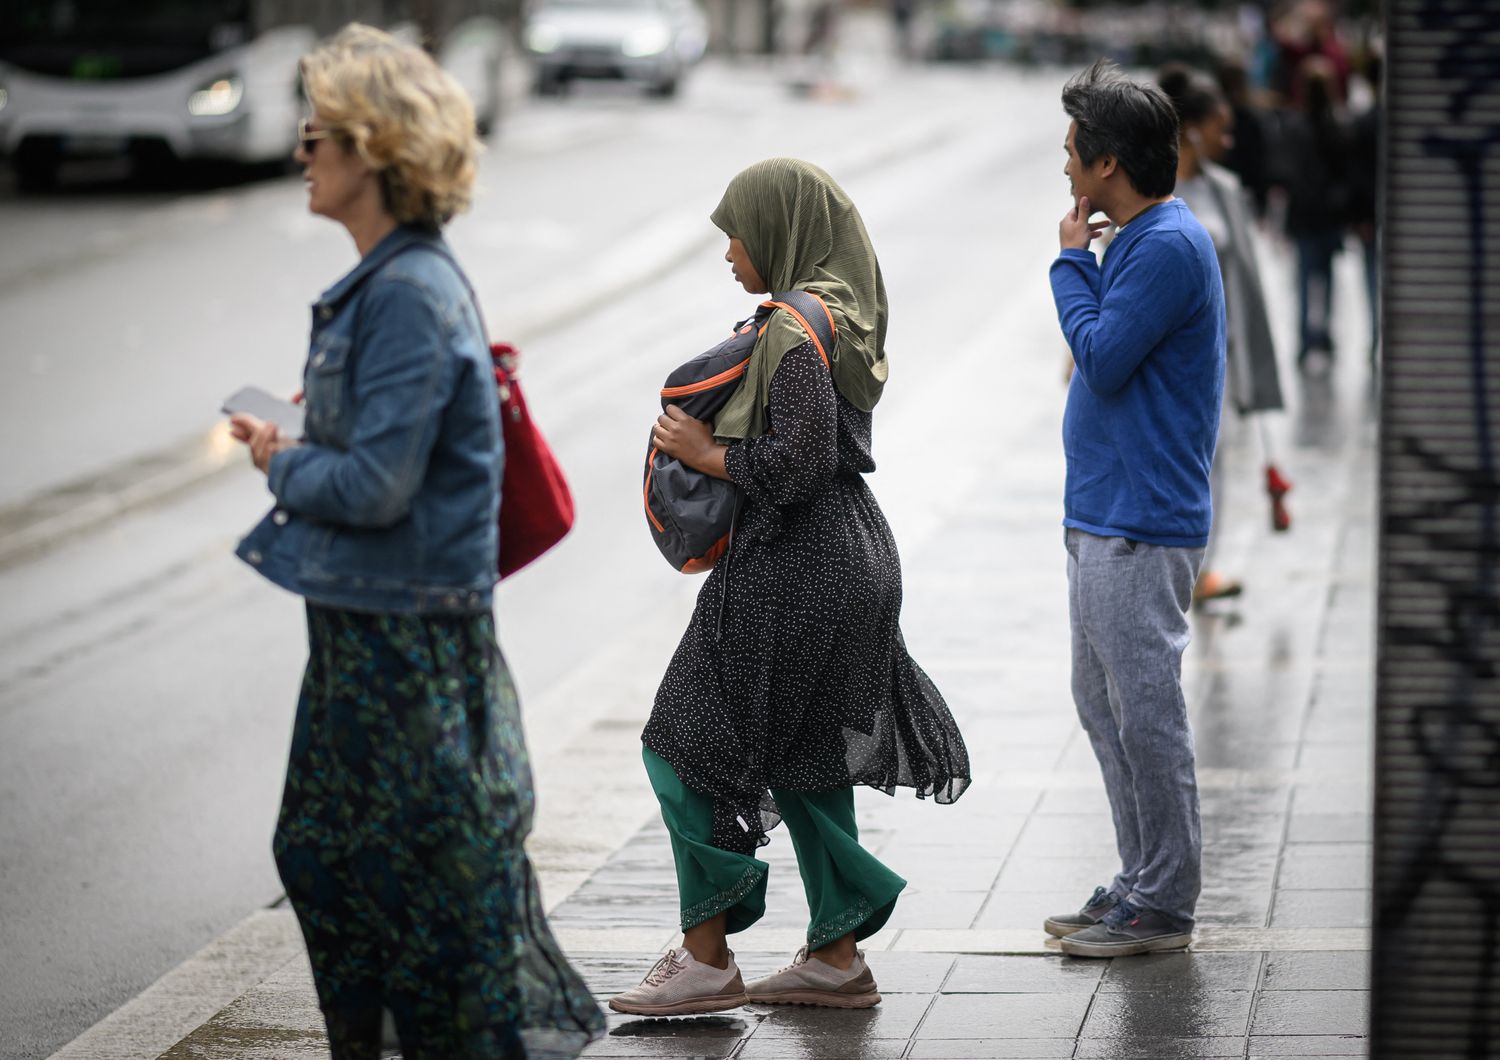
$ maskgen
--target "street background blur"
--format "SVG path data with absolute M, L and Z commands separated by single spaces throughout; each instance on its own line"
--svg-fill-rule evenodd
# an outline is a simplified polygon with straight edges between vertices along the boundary
M 1011 726 L 984 713 L 1011 688 L 1050 719 L 1031 768 L 1087 773 L 1069 734 L 1061 573 L 1059 422 L 1066 357 L 1045 277 L 1067 201 L 1059 88 L 1068 75 L 1104 54 L 1149 77 L 1162 61 L 1185 61 L 1219 77 L 1235 103 L 1239 169 L 1252 198 L 1290 408 L 1258 425 L 1233 423 L 1225 442 L 1232 472 L 1220 551 L 1247 594 L 1197 619 L 1201 643 L 1252 668 L 1309 677 L 1308 606 L 1336 575 L 1357 587 L 1338 617 L 1360 630 L 1370 623 L 1368 574 L 1327 565 L 1347 526 L 1369 517 L 1349 483 L 1370 482 L 1372 362 L 1378 351 L 1365 264 L 1374 224 L 1352 205 L 1373 187 L 1374 157 L 1359 154 L 1378 106 L 1380 34 L 1369 4 L 1098 4 L 1025 0 L 899 0 L 890 7 L 795 0 L 712 0 L 671 20 L 674 57 L 618 66 L 589 43 L 565 63 L 569 25 L 537 36 L 547 8 L 487 7 L 470 38 L 438 44 L 471 73 L 490 134 L 475 207 L 449 229 L 496 337 L 520 342 L 529 401 L 570 475 L 580 515 L 570 539 L 499 592 L 500 638 L 521 685 L 542 810 L 532 847 L 551 907 L 580 896 L 655 813 L 638 767 L 636 733 L 699 584 L 665 568 L 641 531 L 636 478 L 661 378 L 749 311 L 707 217 L 729 177 L 756 158 L 789 153 L 821 164 L 852 193 L 880 253 L 891 300 L 892 385 L 877 422 L 875 487 L 908 562 L 907 637 L 965 721 L 993 738 L 972 748 L 981 772 L 1000 773 Z M 282 894 L 268 851 L 304 651 L 301 606 L 235 563 L 231 546 L 270 503 L 263 482 L 221 429 L 218 403 L 245 383 L 287 393 L 299 387 L 310 303 L 354 263 L 345 233 L 306 212 L 301 180 L 276 160 L 187 159 L 103 127 L 18 140 L 28 96 L 45 76 L 109 87 L 109 41 L 94 37 L 68 61 L 61 43 L 22 37 L 25 2 L 0 15 L 0 132 L 10 160 L 0 180 L 0 445 L 10 454 L 0 487 L 0 1058 L 46 1057 L 82 1034 L 99 1056 L 158 1055 L 253 984 L 256 960 L 232 956 L 198 1017 L 144 1015 L 158 1044 L 130 1052 L 93 1026 Z M 1298 372 L 1296 249 L 1284 226 L 1302 158 L 1283 146 L 1307 112 L 1299 75 L 1309 57 L 1331 69 L 1343 163 L 1330 351 Z M 1221 767 L 1305 780 L 1301 730 L 1275 719 L 1221 730 Z M 1366 929 L 1369 882 L 1342 851 L 1338 917 L 1276 920 L 1277 883 L 1236 911 L 1241 927 Z M 1355 847 L 1364 843 L 1358 681 L 1333 774 Z M 993 569 L 961 635 L 949 605 L 965 575 L 942 560 L 1020 548 L 1017 566 Z M 230 119 L 255 85 L 231 71 L 203 66 L 190 87 L 211 120 Z M 1272 454 L 1297 483 L 1290 534 L 1269 536 L 1258 475 Z M 912 929 L 964 926 L 936 915 L 951 895 L 913 901 Z M 1021 655 L 1040 667 L 1018 685 L 986 668 Z M 976 378 L 1006 383 L 1003 407 L 975 408 Z M 416 5 L 413 37 L 452 21 L 437 4 Z M 251 5 L 225 4 L 216 31 L 226 48 L 256 45 L 223 29 Z M 1231 691 L 1203 697 L 1230 716 L 1253 707 Z M 607 813 L 581 816 L 602 783 L 616 794 Z M 1362 641 L 1338 656 L 1351 673 L 1369 665 Z M 371 4 L 354 13 L 391 25 L 397 5 Z M 279 38 L 286 55 L 316 38 L 306 29 Z M 1285 847 L 1256 852 L 1279 872 Z M 352 5 L 317 4 L 328 20 Z M 1310 709 L 1305 688 L 1284 709 Z

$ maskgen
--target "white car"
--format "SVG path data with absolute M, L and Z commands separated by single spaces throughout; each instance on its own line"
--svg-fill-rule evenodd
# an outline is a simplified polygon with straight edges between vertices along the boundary
M 536 89 L 545 95 L 559 91 L 573 78 L 593 78 L 625 80 L 642 84 L 655 95 L 673 96 L 685 72 L 703 56 L 707 42 L 707 21 L 695 0 L 543 0 L 528 22 L 525 44 L 536 66 Z
M 0 156 L 9 156 L 22 188 L 45 188 L 55 181 L 60 165 L 70 157 L 127 155 L 149 167 L 178 160 L 218 160 L 258 164 L 289 159 L 295 143 L 297 122 L 305 110 L 298 82 L 298 58 L 371 4 L 347 0 L 193 0 L 133 0 L 130 4 L 109 0 L 0 0 Z M 496 14 L 501 0 L 385 0 L 386 28 L 410 41 L 420 39 L 416 22 L 393 20 L 422 8 L 432 15 L 437 56 L 472 96 L 481 132 L 496 124 L 501 106 L 501 63 L 511 38 Z

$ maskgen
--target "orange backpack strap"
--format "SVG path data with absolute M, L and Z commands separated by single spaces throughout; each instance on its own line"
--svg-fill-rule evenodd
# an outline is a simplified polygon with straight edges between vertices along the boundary
M 789 292 L 773 294 L 761 305 L 786 311 L 796 320 L 813 343 L 827 367 L 831 368 L 831 356 L 837 336 L 834 318 L 821 298 L 807 291 L 794 290 Z

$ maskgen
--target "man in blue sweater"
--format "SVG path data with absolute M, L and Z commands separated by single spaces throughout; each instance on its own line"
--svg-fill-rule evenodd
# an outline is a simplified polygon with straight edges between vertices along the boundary
M 1225 374 L 1225 309 L 1217 256 L 1209 235 L 1174 193 L 1179 128 L 1172 105 L 1156 87 L 1129 80 L 1104 60 L 1067 83 L 1062 99 L 1069 118 L 1066 170 L 1076 204 L 1059 225 L 1061 251 L 1050 272 L 1057 312 L 1076 365 L 1069 388 L 1063 430 L 1066 459 L 1065 518 L 1072 640 L 1072 690 L 1078 713 L 1100 765 L 1114 821 L 1121 872 L 1074 913 L 1049 917 L 1044 926 L 1072 956 L 1109 957 L 1185 947 L 1190 942 L 1201 881 L 1201 838 L 1193 743 L 1181 686 L 1181 659 L 1190 637 L 1187 615 L 1211 520 L 1209 481 Z M 1088 245 L 1110 221 L 1119 229 L 1099 265 Z

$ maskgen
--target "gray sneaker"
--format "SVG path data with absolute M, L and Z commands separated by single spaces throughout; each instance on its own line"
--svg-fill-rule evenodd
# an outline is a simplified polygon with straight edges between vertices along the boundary
M 710 1013 L 739 1007 L 747 1002 L 744 984 L 731 951 L 727 968 L 719 969 L 696 960 L 686 948 L 680 947 L 664 955 L 648 973 L 640 985 L 609 1000 L 609 1007 L 618 1012 L 648 1016 L 668 1016 Z
M 750 1002 L 758 1004 L 796 1004 L 851 1009 L 867 1008 L 879 1004 L 881 998 L 862 951 L 858 951 L 849 968 L 842 970 L 815 958 L 810 958 L 805 945 L 796 954 L 791 964 L 772 975 L 750 983 L 746 989 Z
M 1072 934 L 1061 941 L 1061 949 L 1066 954 L 1079 957 L 1108 958 L 1134 955 L 1152 952 L 1184 949 L 1191 943 L 1192 929 L 1184 930 L 1162 914 L 1154 911 L 1138 909 L 1122 900 L 1100 923 Z
M 1062 938 L 1067 937 L 1099 923 L 1122 900 L 1104 887 L 1098 887 L 1078 912 L 1052 916 L 1044 920 L 1044 930 L 1053 937 Z

